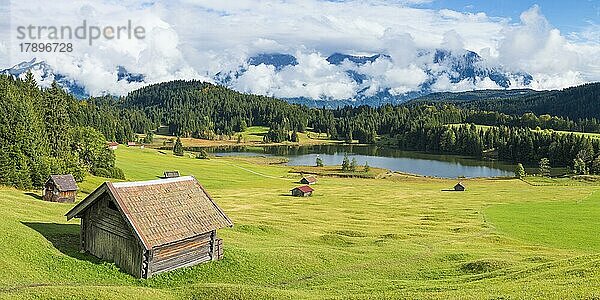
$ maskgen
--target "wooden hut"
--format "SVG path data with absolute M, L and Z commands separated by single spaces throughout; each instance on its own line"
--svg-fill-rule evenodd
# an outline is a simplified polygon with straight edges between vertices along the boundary
M 164 171 L 163 174 L 162 178 L 166 179 L 169 178 L 175 178 L 180 177 L 180 173 L 177 171 Z
M 304 186 L 297 187 L 291 190 L 291 192 L 292 196 L 301 197 L 306 197 L 311 196 L 314 190 L 314 189 L 306 185 Z
M 465 191 L 466 189 L 466 188 L 462 182 L 457 183 L 454 187 L 454 190 L 457 191 Z
M 127 142 L 127 146 L 130 147 L 135 147 L 136 146 L 136 142 Z
M 115 142 L 108 142 L 107 145 L 108 149 L 113 150 L 117 150 L 119 143 Z
M 299 182 L 303 184 L 307 184 L 310 185 L 318 183 L 317 182 L 317 180 L 315 176 L 304 176 Z
M 66 175 L 51 175 L 44 185 L 43 199 L 46 201 L 68 203 L 74 203 L 77 194 L 78 186 L 72 174 L 68 174 Z
M 234 226 L 232 222 L 210 197 L 200 183 L 192 176 L 138 182 L 104 183 L 66 214 L 67 220 L 80 217 L 81 223 L 80 245 L 81 249 L 101 259 L 114 262 L 129 274 L 139 278 L 148 278 L 156 274 L 213 260 L 217 260 L 223 258 L 222 240 L 217 237 L 217 229 Z

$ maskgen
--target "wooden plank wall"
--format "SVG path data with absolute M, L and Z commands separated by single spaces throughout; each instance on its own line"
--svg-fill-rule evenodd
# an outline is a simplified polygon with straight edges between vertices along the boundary
M 138 278 L 142 276 L 142 256 L 144 251 L 138 241 L 132 233 L 119 212 L 108 207 L 109 196 L 105 196 L 87 209 L 82 219 L 83 238 L 82 242 L 85 250 L 91 254 L 103 260 L 112 261 L 128 273 Z
M 153 250 L 153 254 L 150 263 L 150 274 L 155 274 L 172 270 L 183 267 L 193 266 L 194 265 L 212 260 L 216 231 L 212 231 L 189 239 L 171 244 L 158 247 Z

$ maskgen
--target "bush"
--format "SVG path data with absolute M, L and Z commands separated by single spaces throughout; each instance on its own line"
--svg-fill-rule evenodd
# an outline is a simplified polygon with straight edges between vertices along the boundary
M 120 168 L 116 167 L 113 167 L 109 169 L 111 176 L 111 178 L 120 179 L 125 179 L 125 177 L 124 173 Z
M 110 178 L 112 177 L 111 173 L 108 169 L 104 168 L 96 168 L 92 170 L 92 174 L 99 177 Z
M 196 154 L 196 158 L 199 159 L 209 159 L 209 157 L 207 151 L 203 149 L 199 149 L 201 150 Z
M 92 174 L 99 177 L 108 178 L 121 179 L 125 179 L 125 177 L 124 173 L 120 168 L 114 167 L 111 167 L 107 168 L 96 168 L 92 170 Z

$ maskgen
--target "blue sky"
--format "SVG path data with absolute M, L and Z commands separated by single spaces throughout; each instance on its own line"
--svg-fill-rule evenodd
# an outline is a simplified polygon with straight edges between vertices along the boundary
M 441 9 L 445 8 L 463 12 L 485 12 L 488 16 L 495 17 L 509 17 L 514 22 L 518 22 L 521 13 L 536 4 L 540 6 L 543 14 L 549 21 L 552 24 L 564 33 L 577 32 L 584 30 L 592 24 L 600 25 L 600 0 L 574 0 L 570 1 L 552 0 L 540 0 L 536 1 L 520 0 L 487 0 L 483 1 L 463 0 L 435 0 L 435 1 L 418 5 L 419 7 L 435 9 Z

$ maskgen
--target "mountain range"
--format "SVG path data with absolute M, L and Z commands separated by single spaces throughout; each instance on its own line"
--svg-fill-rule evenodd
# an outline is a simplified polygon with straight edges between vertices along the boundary
M 355 83 L 358 88 L 356 93 L 353 97 L 342 99 L 337 99 L 322 97 L 315 99 L 303 97 L 284 98 L 287 102 L 302 104 L 313 107 L 337 107 L 349 105 L 354 106 L 366 105 L 373 106 L 380 106 L 384 104 L 398 104 L 433 93 L 437 91 L 436 85 L 442 78 L 448 80 L 452 84 L 464 82 L 474 84 L 484 79 L 492 82 L 499 87 L 509 90 L 516 82 L 520 86 L 528 86 L 534 78 L 530 74 L 518 71 L 509 71 L 500 66 L 489 65 L 481 56 L 474 52 L 466 50 L 455 52 L 443 49 L 421 50 L 417 57 L 422 63 L 420 67 L 425 73 L 428 78 L 416 89 L 408 92 L 398 93 L 387 87 L 372 89 L 377 79 L 373 76 L 361 71 L 361 67 L 381 60 L 391 62 L 392 58 L 387 54 L 359 55 L 353 55 L 341 53 L 334 53 L 326 58 L 328 63 L 344 70 L 347 77 Z M 21 77 L 30 69 L 43 86 L 55 80 L 68 91 L 78 98 L 84 98 L 89 96 L 84 86 L 73 78 L 55 71 L 53 67 L 43 61 L 39 61 L 34 58 L 30 61 L 21 63 L 13 67 L 0 71 L 0 73 Z M 247 59 L 246 63 L 241 65 L 233 71 L 222 71 L 211 76 L 216 83 L 235 89 L 235 81 L 248 71 L 248 66 L 257 66 L 262 65 L 273 66 L 276 72 L 280 72 L 287 68 L 292 68 L 298 65 L 298 60 L 294 55 L 283 53 L 260 53 Z M 134 82 L 145 82 L 146 78 L 145 74 L 130 73 L 124 66 L 116 66 L 117 81 L 125 80 L 129 83 Z
M 44 61 L 37 60 L 35 57 L 31 60 L 22 62 L 10 68 L 6 69 L 0 71 L 0 74 L 10 75 L 23 79 L 27 72 L 31 71 L 40 86 L 49 86 L 54 80 L 67 91 L 77 98 L 82 99 L 90 96 L 86 90 L 85 86 L 76 80 L 69 76 L 56 71 L 54 68 Z M 116 66 L 117 81 L 125 80 L 129 83 L 134 82 L 144 82 L 145 78 L 143 74 L 132 73 L 128 72 L 126 68 L 122 66 Z

